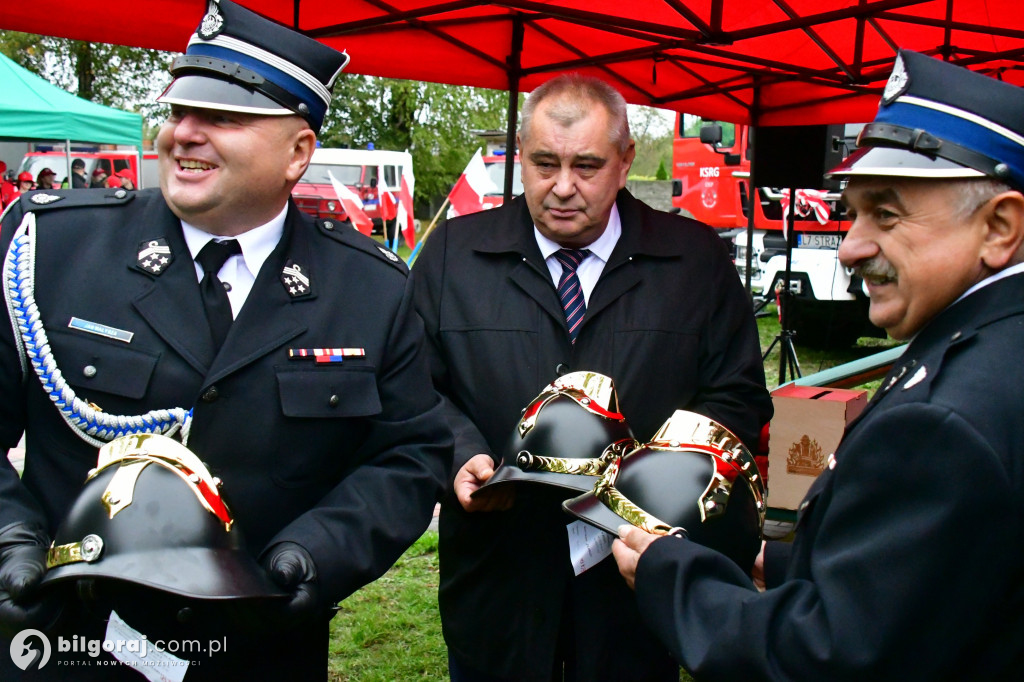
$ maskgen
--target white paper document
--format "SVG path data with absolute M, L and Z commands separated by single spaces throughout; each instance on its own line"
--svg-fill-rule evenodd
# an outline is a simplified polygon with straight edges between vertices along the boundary
M 177 657 L 158 648 L 144 635 L 127 624 L 117 613 L 112 611 L 107 625 L 103 649 L 124 664 L 130 666 L 151 682 L 182 682 L 188 669 L 189 661 Z
M 576 520 L 567 526 L 571 562 L 573 566 L 575 575 L 579 575 L 596 565 L 611 554 L 611 546 L 616 537 L 584 522 Z

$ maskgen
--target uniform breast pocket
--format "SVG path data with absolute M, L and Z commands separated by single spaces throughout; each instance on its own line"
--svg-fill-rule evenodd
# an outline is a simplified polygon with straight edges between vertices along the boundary
M 287 417 L 308 418 L 345 418 L 370 416 L 380 413 L 382 408 L 373 367 L 344 368 L 340 367 L 319 367 L 308 369 L 276 368 L 282 413 Z
M 160 354 L 133 348 L 127 345 L 60 330 L 47 330 L 56 362 L 66 380 L 75 387 L 81 398 L 91 400 L 94 392 L 101 392 L 135 400 L 144 398 L 158 361 Z

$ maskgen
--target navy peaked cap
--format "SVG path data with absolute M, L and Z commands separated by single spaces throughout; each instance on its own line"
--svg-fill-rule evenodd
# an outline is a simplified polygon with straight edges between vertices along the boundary
M 858 139 L 858 149 L 826 176 L 872 175 L 929 178 L 966 178 L 989 177 L 1003 182 L 1019 190 L 1024 190 L 1024 95 L 1024 89 L 916 52 L 901 50 L 885 88 L 875 120 L 864 127 Z
M 349 56 L 287 27 L 265 18 L 229 0 L 210 0 L 207 13 L 189 41 L 185 54 L 175 59 L 170 69 L 174 79 L 157 101 L 172 104 L 267 115 L 298 114 L 308 121 L 312 129 L 319 132 L 330 103 L 334 82 L 349 60 Z

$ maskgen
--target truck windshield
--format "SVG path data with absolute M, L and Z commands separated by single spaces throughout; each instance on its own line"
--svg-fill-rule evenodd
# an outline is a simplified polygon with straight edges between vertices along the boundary
M 503 195 L 504 189 L 506 161 L 503 158 L 501 161 L 485 163 L 487 171 L 494 184 L 498 189 L 497 195 Z M 514 197 L 523 194 L 523 187 L 521 177 L 521 164 L 517 160 L 514 164 L 514 171 L 512 193 Z
M 701 127 L 707 123 L 718 123 L 722 128 L 722 140 L 719 147 L 732 147 L 735 143 L 735 124 L 731 123 L 711 120 L 706 120 L 698 116 L 690 114 L 682 114 L 679 118 L 679 129 L 678 133 L 680 138 L 695 138 L 699 137 Z
M 358 185 L 362 180 L 362 167 L 355 165 L 317 164 L 310 164 L 298 182 L 308 184 L 331 184 L 329 173 L 338 181 L 346 185 Z

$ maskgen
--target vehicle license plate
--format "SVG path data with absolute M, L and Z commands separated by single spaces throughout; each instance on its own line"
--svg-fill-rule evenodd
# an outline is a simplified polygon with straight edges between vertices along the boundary
M 837 249 L 842 241 L 842 236 L 838 234 L 808 234 L 798 233 L 798 241 L 797 246 L 804 248 L 833 249 Z

